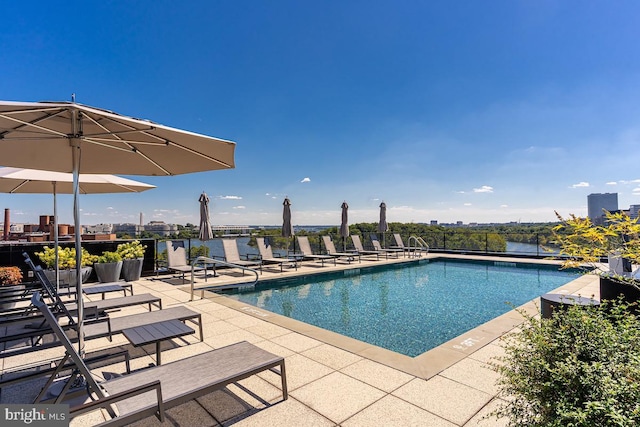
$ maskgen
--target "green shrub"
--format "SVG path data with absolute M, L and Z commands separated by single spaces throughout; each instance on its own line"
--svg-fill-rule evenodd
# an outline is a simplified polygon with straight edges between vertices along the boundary
M 98 256 L 96 262 L 99 263 L 113 263 L 117 262 L 122 261 L 122 256 L 117 252 L 113 251 L 105 251 L 101 254 L 103 255 Z
M 191 247 L 190 252 L 190 258 L 193 259 L 201 256 L 205 257 L 209 257 L 209 249 L 210 248 L 205 245 L 201 245 L 199 246 L 195 246 Z
M 58 263 L 60 269 L 71 269 L 76 267 L 76 249 L 71 247 L 63 248 L 58 247 Z M 55 248 L 46 246 L 43 246 L 43 251 L 35 253 L 41 261 L 45 264 L 47 268 L 51 269 L 55 268 Z M 97 256 L 89 254 L 89 253 L 86 249 L 82 248 L 81 266 L 89 266 L 96 262 Z
M 629 310 L 629 306 L 621 301 L 614 301 L 593 307 L 570 306 L 566 311 L 555 310 L 552 319 L 542 319 L 526 316 L 521 332 L 508 335 L 505 339 L 506 354 L 493 364 L 494 369 L 501 374 L 499 396 L 506 399 L 492 415 L 509 418 L 510 426 L 570 426 L 579 427 L 640 425 L 640 320 Z
M 116 252 L 119 253 L 122 259 L 132 259 L 143 258 L 145 253 L 146 245 L 142 245 L 139 240 L 133 240 L 135 241 L 119 244 L 117 247 Z

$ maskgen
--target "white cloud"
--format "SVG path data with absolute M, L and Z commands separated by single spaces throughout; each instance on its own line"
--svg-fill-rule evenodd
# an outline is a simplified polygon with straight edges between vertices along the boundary
M 242 198 L 241 196 L 237 196 L 230 195 L 226 196 L 220 196 L 219 199 L 224 200 L 242 200 Z
M 109 210 L 113 210 L 115 208 L 111 207 L 108 207 L 105 209 Z
M 509 206 L 505 204 L 502 204 L 501 206 L 500 204 L 500 208 L 508 208 Z
M 590 184 L 587 182 L 579 182 L 579 183 L 571 185 L 569 188 L 583 188 L 590 187 Z
M 464 203 L 464 206 L 472 206 L 472 204 L 470 203 Z
M 309 177 L 307 177 L 303 178 L 300 182 L 302 183 L 306 183 L 311 181 Z
M 637 187 L 632 190 L 632 195 L 637 196 L 639 196 L 640 194 L 640 187 Z
M 461 190 L 460 191 L 456 191 L 457 194 L 465 194 L 465 191 Z
M 617 185 L 617 182 L 613 181 L 609 181 L 611 182 L 607 182 L 606 185 L 613 186 Z
M 234 209 L 246 209 L 246 206 L 239 205 L 241 206 L 236 206 L 232 208 Z
M 483 187 L 478 188 L 474 188 L 473 191 L 476 193 L 492 193 L 493 191 L 493 187 L 485 185 L 481 186 Z

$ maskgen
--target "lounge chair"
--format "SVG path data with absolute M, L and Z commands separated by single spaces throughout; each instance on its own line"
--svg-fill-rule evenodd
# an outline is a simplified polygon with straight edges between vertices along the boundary
M 119 333 L 126 329 L 172 320 L 188 321 L 193 323 L 199 328 L 200 341 L 204 340 L 203 335 L 201 313 L 192 310 L 184 306 L 178 306 L 160 310 L 111 318 L 110 316 L 99 317 L 97 309 L 91 309 L 91 305 L 88 305 L 85 312 L 85 319 L 83 329 L 85 340 L 106 337 L 111 341 L 113 335 Z M 54 340 L 45 339 L 54 332 L 40 318 L 34 323 L 32 318 L 26 317 L 25 319 L 13 322 L 6 330 L 4 335 L 0 336 L 0 345 L 4 345 L 3 353 L 10 355 L 20 354 L 31 351 L 35 348 L 46 348 L 60 344 Z M 58 316 L 63 315 L 67 318 L 67 323 L 63 328 L 75 332 L 77 320 L 64 304 L 58 299 L 53 302 L 53 309 Z M 31 345 L 25 345 L 24 340 L 30 340 Z M 20 344 L 16 346 L 9 346 L 13 342 Z M 95 315 L 91 316 L 92 311 Z
M 396 245 L 390 247 L 392 248 L 399 249 L 403 250 L 406 256 L 416 256 L 414 257 L 422 256 L 422 253 L 428 253 L 428 246 L 426 247 L 422 245 L 418 245 L 418 242 L 416 238 L 416 246 L 405 246 L 402 238 L 398 232 L 393 234 Z
M 351 235 L 351 237 L 354 247 L 358 253 L 359 253 L 364 256 L 369 255 L 375 255 L 377 260 L 379 260 L 380 253 L 381 254 L 387 255 L 383 252 L 375 250 L 365 250 L 360 239 L 360 235 Z
M 284 265 L 294 265 L 297 271 L 297 261 L 295 258 L 275 257 L 272 250 L 270 245 L 267 246 L 264 238 L 260 237 L 256 237 L 256 241 L 258 249 L 260 253 L 261 260 L 263 264 L 279 264 L 282 273 Z
M 330 260 L 336 265 L 336 258 L 330 255 L 319 255 L 313 254 L 309 241 L 307 236 L 296 236 L 299 246 L 300 253 L 302 254 L 302 260 L 304 261 L 306 260 L 321 261 L 321 265 L 324 266 L 324 262 Z
M 65 348 L 65 356 L 60 366 L 64 366 L 66 361 L 70 359 L 77 369 L 68 380 L 69 384 L 79 375 L 86 380 L 87 390 L 96 396 L 97 400 L 70 409 L 71 418 L 103 407 L 112 418 L 106 423 L 116 426 L 122 426 L 155 415 L 164 423 L 165 410 L 226 387 L 226 386 L 264 371 L 269 370 L 281 376 L 281 381 L 283 400 L 288 399 L 285 365 L 284 358 L 270 353 L 245 341 L 166 364 L 145 369 L 100 383 L 98 383 L 47 306 L 39 300 L 39 295 L 34 293 L 33 304 L 40 309 L 52 329 Z M 54 372 L 40 394 L 38 402 L 50 386 L 59 372 Z M 64 393 L 57 397 L 55 402 L 63 402 Z
M 242 260 L 239 253 L 236 239 L 222 239 L 224 253 L 225 255 L 225 262 L 238 266 L 248 268 L 259 268 L 260 272 L 262 272 L 262 262 L 258 260 Z M 244 275 L 245 271 L 246 270 L 242 269 Z
M 116 298 L 104 299 L 97 301 L 88 301 L 83 304 L 86 311 L 92 310 L 101 313 L 107 310 L 113 310 L 138 305 L 148 305 L 150 311 L 152 310 L 152 306 L 156 306 L 158 309 L 162 309 L 162 305 L 161 298 L 148 293 L 137 295 L 133 295 Z M 25 262 L 32 270 L 36 279 L 41 285 L 44 292 L 51 300 L 62 304 L 71 312 L 75 314 L 78 305 L 74 302 L 69 303 L 61 301 L 55 287 L 49 280 L 40 266 L 35 266 L 28 254 L 24 253 Z
M 382 248 L 382 247 L 377 237 L 373 232 L 371 235 L 370 233 L 370 239 L 375 250 L 380 252 L 384 252 L 388 258 L 389 255 L 393 255 L 397 258 L 399 257 L 399 253 L 404 253 L 404 250 L 396 248 Z
M 339 259 L 344 258 L 350 263 L 357 258 L 360 263 L 361 259 L 359 252 L 337 252 L 335 246 L 330 236 L 321 236 L 326 249 L 328 255 L 335 257 Z
M 185 281 L 185 274 L 194 271 L 203 271 L 204 269 L 206 279 L 206 267 L 191 266 L 187 261 L 187 254 L 183 241 L 176 241 L 166 240 L 167 258 L 167 267 L 169 271 L 172 271 L 180 274 L 184 285 Z

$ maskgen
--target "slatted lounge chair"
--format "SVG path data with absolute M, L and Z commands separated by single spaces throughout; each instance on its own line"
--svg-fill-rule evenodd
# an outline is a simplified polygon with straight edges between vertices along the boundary
M 92 307 L 99 312 L 124 308 L 139 305 L 147 305 L 149 310 L 152 311 L 152 307 L 157 307 L 160 311 L 162 308 L 162 302 L 161 298 L 151 294 L 147 293 L 145 294 L 141 294 L 95 301 L 85 301 L 84 304 L 85 310 Z M 77 304 L 73 303 L 69 304 L 66 304 L 67 308 L 72 312 L 77 309 Z
M 370 250 L 365 250 L 360 239 L 360 235 L 351 235 L 351 237 L 354 247 L 358 253 L 359 253 L 363 256 L 370 255 L 375 255 L 377 260 L 379 260 L 379 258 L 380 254 L 384 254 L 384 253 L 380 251 Z
M 190 274 L 191 272 L 204 271 L 205 277 L 206 279 L 206 267 L 192 266 L 187 262 L 187 253 L 183 241 L 176 241 L 166 240 L 167 258 L 167 267 L 169 271 L 172 271 L 180 274 L 184 284 L 185 282 L 185 274 Z
M 201 314 L 183 306 L 177 306 L 169 308 L 142 313 L 116 317 L 106 317 L 89 320 L 85 319 L 83 329 L 85 340 L 107 337 L 111 341 L 114 334 L 118 334 L 127 329 L 172 320 L 178 320 L 186 323 L 188 321 L 192 323 L 198 328 L 200 341 L 204 340 Z M 2 355 L 16 355 L 26 353 L 38 349 L 42 349 L 56 346 L 61 344 L 51 336 L 53 332 L 47 324 L 33 326 L 32 321 L 25 321 L 14 323 L 11 331 L 0 337 L 0 345 L 4 344 L 8 347 L 11 342 L 18 342 L 19 346 L 10 346 L 2 351 Z M 75 323 L 70 322 L 62 327 L 67 330 L 70 336 L 75 338 L 77 335 Z M 31 345 L 26 344 L 24 340 L 30 340 Z
M 184 285 L 185 281 L 185 274 L 189 274 L 193 271 L 195 272 L 200 271 L 204 271 L 205 277 L 206 279 L 206 267 L 192 266 L 187 262 L 187 253 L 183 241 L 176 241 L 166 240 L 167 258 L 167 267 L 169 271 L 175 272 L 180 274 Z
M 203 334 L 201 314 L 181 305 L 154 311 L 109 318 L 109 322 L 96 322 L 84 326 L 85 340 L 103 337 L 110 337 L 114 334 L 120 333 L 125 329 L 171 320 L 179 320 L 184 322 L 188 321 L 193 323 L 198 327 L 199 331 L 200 341 L 203 341 Z
M 83 330 L 86 340 L 104 337 L 112 338 L 113 334 L 121 333 L 125 329 L 170 320 L 177 320 L 194 323 L 198 327 L 200 340 L 203 340 L 201 313 L 194 311 L 184 306 L 178 306 L 165 309 L 130 315 L 115 317 L 99 317 L 95 315 L 89 320 L 87 319 L 92 310 L 90 304 L 86 310 Z M 0 344 L 8 345 L 8 343 L 30 340 L 31 346 L 23 344 L 10 350 L 4 347 L 4 353 L 13 355 L 28 352 L 35 346 L 42 349 L 60 344 L 53 340 L 45 340 L 44 337 L 52 335 L 52 331 L 45 323 L 38 320 L 33 324 L 33 319 L 27 318 L 24 320 L 13 322 L 11 330 L 7 327 L 7 332 L 0 337 Z M 57 300 L 53 305 L 55 311 L 64 314 L 69 323 L 64 327 L 74 336 L 77 321 L 73 315 L 61 301 Z
M 134 296 L 131 290 L 131 295 L 118 298 L 105 299 L 98 301 L 85 302 L 85 309 L 91 308 L 101 313 L 107 310 L 118 309 L 138 305 L 149 305 L 149 312 L 155 306 L 162 310 L 161 298 L 148 293 Z M 60 303 L 67 307 L 68 310 L 74 312 L 77 310 L 77 304 L 73 303 L 67 303 L 62 301 L 57 294 L 55 286 L 51 283 L 40 266 L 35 266 L 28 255 L 24 252 L 25 261 L 32 270 L 36 278 L 40 283 L 45 294 L 52 300 Z M 123 284 L 125 289 L 132 284 Z
M 225 256 L 225 261 L 228 263 L 243 267 L 250 268 L 258 268 L 262 273 L 262 262 L 258 260 L 242 260 L 239 253 L 236 239 L 222 239 L 223 248 Z M 244 268 L 243 271 L 243 276 L 245 273 Z
M 405 252 L 401 249 L 395 248 L 382 248 L 382 247 L 379 241 L 375 235 L 371 233 L 370 238 L 375 251 L 384 252 L 388 259 L 388 255 L 394 255 L 397 259 L 399 255 L 399 253 Z
M 330 255 L 319 255 L 313 254 L 309 241 L 307 236 L 296 236 L 299 246 L 300 251 L 303 257 L 303 261 L 307 260 L 312 261 L 321 261 L 321 265 L 324 266 L 324 261 L 333 261 L 334 265 L 336 265 L 336 258 Z
M 405 255 L 421 256 L 423 252 L 424 253 L 428 253 L 428 247 L 418 246 L 405 246 L 402 238 L 398 232 L 393 234 L 396 245 L 390 248 L 400 249 L 404 251 Z
M 323 242 L 327 251 L 328 255 L 335 257 L 339 259 L 344 258 L 350 263 L 357 258 L 360 263 L 361 259 L 359 252 L 337 252 L 335 246 L 330 236 L 322 236 Z
M 79 375 L 86 379 L 87 389 L 98 398 L 92 402 L 71 408 L 69 416 L 73 417 L 105 407 L 112 418 L 101 425 L 122 426 L 155 415 L 164 423 L 165 410 L 226 387 L 226 386 L 264 371 L 269 370 L 281 376 L 281 381 L 283 400 L 288 399 L 285 365 L 284 358 L 270 353 L 245 341 L 166 364 L 145 369 L 100 383 L 98 383 L 46 305 L 40 302 L 34 293 L 34 304 L 40 309 L 65 348 L 65 359 L 70 359 L 75 364 L 76 370 L 69 379 L 69 383 Z M 46 385 L 45 389 L 51 385 L 56 376 L 54 373 Z
M 295 258 L 275 257 L 271 248 L 271 246 L 267 246 L 264 238 L 260 237 L 256 237 L 256 241 L 258 249 L 260 253 L 261 261 L 263 265 L 268 264 L 278 264 L 282 273 L 284 265 L 294 265 L 297 271 L 297 261 Z

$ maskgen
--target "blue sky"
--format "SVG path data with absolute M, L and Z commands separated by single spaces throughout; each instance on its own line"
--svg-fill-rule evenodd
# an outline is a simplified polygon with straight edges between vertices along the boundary
M 294 224 L 339 225 L 342 201 L 349 203 L 350 222 L 377 222 L 379 202 L 386 201 L 389 222 L 467 222 L 552 221 L 555 213 L 585 215 L 588 193 L 618 192 L 621 209 L 640 202 L 640 25 L 640 3 L 633 1 L 498 1 L 476 2 L 418 1 L 153 1 L 60 1 L 6 2 L 2 4 L 0 99 L 18 101 L 68 101 L 74 92 L 77 102 L 236 142 L 236 169 L 171 177 L 127 176 L 159 187 L 142 194 L 81 196 L 82 224 L 137 222 L 142 211 L 145 219 L 179 223 L 198 223 L 198 194 L 208 192 L 213 224 L 281 224 L 283 197 L 290 196 Z M 37 222 L 38 215 L 52 213 L 52 196 L 0 194 L 0 207 L 12 209 L 12 222 Z M 72 197 L 59 195 L 60 222 L 72 223 Z

